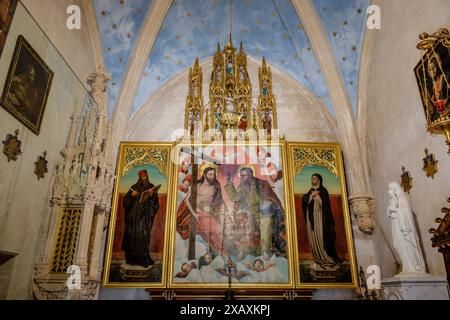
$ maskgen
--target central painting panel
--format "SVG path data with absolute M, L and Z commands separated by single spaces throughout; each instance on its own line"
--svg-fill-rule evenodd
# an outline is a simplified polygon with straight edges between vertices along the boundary
M 291 240 L 289 227 L 291 218 L 287 198 L 285 172 L 285 150 L 282 142 L 262 145 L 249 143 L 235 144 L 179 145 L 175 148 L 176 170 L 173 194 L 177 193 L 173 200 L 172 237 L 171 263 L 169 267 L 169 282 L 171 286 L 187 288 L 212 287 L 224 287 L 228 285 L 229 275 L 232 277 L 233 287 L 242 288 L 254 286 L 272 288 L 285 288 L 293 286 Z

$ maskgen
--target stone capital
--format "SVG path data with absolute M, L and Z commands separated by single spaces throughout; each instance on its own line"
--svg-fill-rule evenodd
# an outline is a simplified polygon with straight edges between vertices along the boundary
M 358 229 L 365 234 L 372 234 L 374 226 L 372 217 L 374 212 L 374 200 L 372 196 L 368 194 L 354 194 L 349 197 L 349 202 L 353 213 L 357 220 Z

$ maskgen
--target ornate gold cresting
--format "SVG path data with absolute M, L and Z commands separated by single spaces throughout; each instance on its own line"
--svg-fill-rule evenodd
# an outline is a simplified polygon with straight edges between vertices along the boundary
M 294 168 L 294 175 L 299 174 L 305 167 L 310 166 L 319 166 L 327 168 L 333 175 L 338 176 L 336 165 L 337 161 L 335 151 L 330 148 L 319 148 L 315 149 L 309 148 L 296 148 L 293 150 Z
M 258 105 L 259 127 L 263 128 L 267 138 L 271 139 L 270 138 L 272 134 L 272 128 L 277 130 L 277 123 L 276 104 L 272 89 L 272 78 L 271 71 L 270 67 L 266 64 L 265 58 L 263 58 L 262 65 L 259 69 L 259 81 L 260 91 L 258 99 Z
M 241 43 L 238 51 L 233 47 L 231 35 L 229 41 L 222 51 L 219 43 L 213 59 L 213 65 L 209 90 L 209 103 L 205 106 L 201 95 L 202 79 L 202 72 L 197 58 L 194 67 L 190 69 L 189 80 L 189 92 L 186 103 L 185 118 L 185 129 L 189 138 L 193 139 L 200 138 L 201 133 L 196 129 L 201 127 L 204 132 L 210 131 L 214 133 L 205 140 L 214 140 L 221 135 L 225 136 L 226 129 L 240 130 L 246 134 L 248 129 L 253 129 L 256 133 L 262 128 L 266 128 L 269 138 L 272 130 L 277 128 L 275 98 L 272 92 L 272 83 L 271 72 L 264 59 L 259 70 L 260 93 L 257 106 L 252 106 L 252 87 L 248 71 L 246 54 Z M 199 88 L 197 93 L 195 88 Z
M 156 166 L 163 173 L 167 175 L 169 169 L 167 165 L 168 161 L 169 149 L 141 147 L 143 148 L 128 148 L 125 153 L 124 168 L 122 172 L 122 176 L 125 176 L 133 167 L 141 165 L 145 165 L 150 163 Z
M 417 45 L 417 49 L 422 50 L 428 50 L 432 48 L 436 45 L 436 42 L 443 42 L 444 46 L 446 47 L 450 47 L 450 33 L 448 29 L 444 28 L 440 28 L 437 32 L 431 34 L 431 35 L 425 32 L 424 32 L 419 35 L 419 39 L 421 40 Z
M 448 29 L 444 28 L 440 28 L 437 32 L 430 34 L 424 32 L 419 35 L 420 42 L 417 44 L 417 48 L 426 52 L 416 68 L 416 75 L 418 79 L 422 77 L 425 84 L 419 84 L 425 109 L 426 109 L 427 120 L 427 131 L 433 135 L 438 134 L 446 136 L 445 137 L 449 155 L 450 153 L 450 109 L 440 111 L 438 116 L 433 116 L 435 107 L 433 105 L 428 96 L 429 89 L 426 82 L 426 71 L 429 67 L 429 61 L 434 57 L 439 65 L 438 67 L 443 73 L 448 72 L 441 63 L 442 62 L 437 52 L 437 48 L 442 46 L 447 49 L 447 54 L 450 55 L 450 33 Z M 444 82 L 445 80 L 448 89 L 450 86 L 449 79 L 444 76 Z M 419 70 L 421 70 L 422 75 L 418 75 Z M 433 82 L 433 88 L 435 85 Z

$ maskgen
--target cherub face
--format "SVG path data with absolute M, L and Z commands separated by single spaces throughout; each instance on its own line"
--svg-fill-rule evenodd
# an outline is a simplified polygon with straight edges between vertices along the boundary
M 187 180 L 185 180 L 182 184 L 185 189 L 188 189 L 191 185 L 191 183 Z
M 205 254 L 204 256 L 204 260 L 208 265 L 212 262 L 212 258 L 210 254 Z
M 257 259 L 256 261 L 255 259 L 253 266 L 256 271 L 262 271 L 264 267 L 264 266 L 263 262 L 259 259 Z
M 183 263 L 181 267 L 181 270 L 186 273 L 189 273 L 192 269 L 192 265 L 188 263 Z

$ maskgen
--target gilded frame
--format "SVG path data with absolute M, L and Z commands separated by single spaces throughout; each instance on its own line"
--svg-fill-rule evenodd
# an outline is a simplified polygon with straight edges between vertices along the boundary
M 11 62 L 5 83 L 1 100 L 2 107 L 17 120 L 34 133 L 34 134 L 39 135 L 48 97 L 50 92 L 54 73 L 27 41 L 23 35 L 19 35 L 17 39 L 16 45 Z M 34 79 L 31 83 L 28 78 L 31 74 L 31 70 L 34 70 Z M 24 97 L 24 90 L 28 94 Z M 22 99 L 17 97 L 22 95 Z
M 171 204 L 171 190 L 173 170 L 172 157 L 172 152 L 173 144 L 165 142 L 121 142 L 119 148 L 116 171 L 116 175 L 110 221 L 109 224 L 108 239 L 105 257 L 105 267 L 103 275 L 103 286 L 110 288 L 166 288 L 168 257 L 169 230 L 171 216 L 170 212 Z M 161 272 L 161 279 L 157 282 L 114 282 L 110 280 L 112 259 L 116 228 L 116 222 L 118 213 L 119 195 L 119 188 L 121 179 L 124 175 L 124 170 L 131 170 L 136 166 L 148 165 L 151 163 L 145 163 L 143 154 L 148 149 L 153 150 L 162 150 L 163 154 L 167 155 L 166 161 L 156 160 L 159 166 L 167 166 L 161 171 L 166 171 L 167 175 L 167 191 L 164 232 L 164 238 L 162 247 Z M 152 182 L 151 173 L 148 179 Z M 158 214 L 162 213 L 158 210 Z
M 354 247 L 351 221 L 347 195 L 346 181 L 341 148 L 339 144 L 335 143 L 315 143 L 287 142 L 287 148 L 289 185 L 292 186 L 289 191 L 290 195 L 290 206 L 294 212 L 293 219 L 292 229 L 294 245 L 294 254 L 296 281 L 296 287 L 300 289 L 341 288 L 352 289 L 357 287 L 358 282 L 355 252 Z M 299 235 L 297 231 L 297 219 L 295 191 L 295 178 L 304 168 L 310 166 L 315 166 L 322 167 L 331 172 L 334 171 L 337 176 L 342 199 L 342 215 L 345 235 L 351 281 L 345 282 L 303 282 L 301 278 L 301 274 L 299 246 Z M 301 160 L 294 158 L 294 150 L 302 149 L 307 152 L 312 150 L 317 151 L 329 150 L 333 156 L 331 160 L 325 156 L 320 155 Z
M 228 283 L 221 283 L 217 282 L 213 283 L 204 282 L 186 283 L 174 282 L 174 276 L 176 271 L 174 270 L 175 248 L 175 239 L 177 231 L 176 219 L 178 208 L 178 201 L 175 195 L 178 191 L 179 170 L 180 158 L 180 149 L 184 147 L 209 147 L 213 146 L 224 147 L 247 147 L 251 146 L 255 147 L 259 146 L 268 148 L 273 147 L 279 147 L 283 173 L 283 196 L 285 215 L 287 247 L 286 253 L 288 260 L 288 281 L 281 283 L 233 283 L 232 288 L 237 296 L 248 292 L 255 291 L 255 286 L 259 290 L 266 290 L 273 292 L 295 288 L 295 274 L 293 262 L 294 259 L 293 244 L 291 229 L 292 221 L 289 198 L 287 171 L 286 143 L 284 140 L 277 142 L 269 142 L 261 143 L 249 141 L 245 142 L 228 142 L 228 144 L 220 142 L 196 143 L 191 143 L 181 142 L 174 146 L 174 168 L 172 192 L 171 216 L 171 237 L 169 246 L 170 252 L 168 267 L 168 288 L 183 292 L 188 295 L 197 293 L 208 296 L 216 296 L 218 292 L 222 292 L 228 287 Z M 254 293 L 250 296 L 254 297 Z M 259 295 L 264 296 L 264 294 Z

